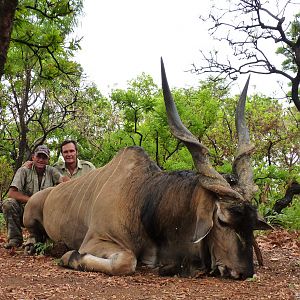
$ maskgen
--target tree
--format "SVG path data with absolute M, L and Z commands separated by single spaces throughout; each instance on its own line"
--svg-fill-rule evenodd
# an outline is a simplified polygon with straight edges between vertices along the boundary
M 101 166 L 108 162 L 115 152 L 107 159 L 105 154 L 103 152 L 105 147 L 102 145 L 106 143 L 105 139 L 111 132 L 115 130 L 115 126 L 118 122 L 118 116 L 114 112 L 111 104 L 109 100 L 101 94 L 94 84 L 89 84 L 82 89 L 78 94 L 78 98 L 74 107 L 74 118 L 67 123 L 62 130 L 56 130 L 48 137 L 52 140 L 51 145 L 58 149 L 62 141 L 66 139 L 76 139 L 81 159 L 85 159 L 94 163 L 95 166 Z
M 79 93 L 81 89 L 82 70 L 80 65 L 72 61 L 73 53 L 77 48 L 69 43 L 68 36 L 74 26 L 76 14 L 72 12 L 71 7 L 66 7 L 67 3 L 71 5 L 70 1 L 51 2 L 22 0 L 17 10 L 15 24 L 7 57 L 5 69 L 4 80 L 1 84 L 0 94 L 1 108 L 0 113 L 1 119 L 0 134 L 3 141 L 0 148 L 2 153 L 10 153 L 15 163 L 14 170 L 20 167 L 24 159 L 28 159 L 34 147 L 46 141 L 47 137 L 54 131 L 61 129 L 69 122 L 76 117 L 76 101 L 83 95 Z M 72 1 L 73 6 L 77 3 Z M 53 78 L 57 80 L 48 80 Z
M 54 81 L 42 80 L 37 79 L 34 75 L 34 70 L 27 68 L 17 77 L 13 77 L 9 78 L 9 84 L 3 85 L 0 92 L 1 101 L 5 103 L 1 111 L 1 123 L 0 134 L 2 142 L 0 149 L 1 153 L 9 153 L 14 161 L 14 170 L 18 169 L 21 165 L 23 161 L 29 159 L 34 148 L 38 145 L 44 143 L 51 133 L 54 131 L 63 129 L 76 115 L 76 103 L 80 94 L 79 90 L 79 86 L 73 85 L 65 79 L 61 78 Z
M 155 85 L 153 80 L 150 76 L 143 73 L 134 80 L 128 81 L 128 88 L 126 91 L 119 89 L 114 90 L 112 93 L 111 98 L 120 111 L 123 115 L 123 126 L 124 130 L 128 132 L 132 140 L 134 145 L 142 146 L 143 141 L 144 137 L 139 129 L 140 125 L 144 122 L 145 114 L 154 110 L 155 102 L 155 96 L 158 92 L 157 86 Z
M 209 82 L 200 82 L 198 87 L 186 89 L 174 89 L 172 92 L 178 111 L 182 120 L 185 125 L 199 140 L 203 141 L 204 136 L 215 123 L 218 116 L 218 112 L 220 108 L 220 103 L 223 96 L 223 90 L 218 90 L 219 86 L 215 83 Z M 187 148 L 183 144 L 173 137 L 169 127 L 162 95 L 161 94 L 155 110 L 151 119 L 147 116 L 145 124 L 149 131 L 149 134 L 154 142 L 156 139 L 156 151 L 152 146 L 151 152 L 155 154 L 157 164 L 164 169 L 172 170 L 181 169 L 194 169 L 194 164 Z
M 0 79 L 5 71 L 4 68 L 9 45 L 15 44 L 27 47 L 35 57 L 39 64 L 39 76 L 47 78 L 53 78 L 63 72 L 67 74 L 72 73 L 72 69 L 70 70 L 64 65 L 61 62 L 58 49 L 64 48 L 71 56 L 73 51 L 79 48 L 79 40 L 74 38 L 70 39 L 67 46 L 66 38 L 72 31 L 76 22 L 76 17 L 81 13 L 82 5 L 82 0 L 60 0 L 48 1 L 26 0 L 0 0 Z M 52 73 L 47 72 L 47 68 L 43 65 L 45 55 L 52 59 Z
M 220 56 L 219 51 L 211 51 L 207 56 L 202 50 L 201 52 L 207 64 L 202 67 L 197 67 L 194 63 L 193 70 L 196 74 L 213 73 L 218 73 L 217 77 L 221 76 L 232 80 L 236 79 L 238 74 L 256 73 L 259 74 L 278 74 L 289 80 L 291 87 L 291 91 L 287 96 L 293 101 L 299 112 L 300 110 L 299 87 L 300 83 L 300 13 L 296 14 L 293 21 L 289 20 L 285 15 L 289 7 L 294 4 L 292 0 L 280 1 L 243 0 L 227 1 L 228 5 L 227 9 L 222 8 L 219 2 L 211 11 L 208 17 L 199 17 L 204 21 L 212 25 L 209 29 L 210 34 L 215 40 L 227 42 L 232 51 L 233 56 L 224 61 Z M 285 59 L 280 66 L 277 66 L 270 52 L 271 47 L 274 47 L 274 53 L 283 54 Z
M 15 14 L 16 9 L 18 4 L 18 0 L 0 0 L 0 82 L 4 71 L 4 66 L 6 61 L 7 53 L 9 46 L 11 34 L 13 26 L 13 21 Z

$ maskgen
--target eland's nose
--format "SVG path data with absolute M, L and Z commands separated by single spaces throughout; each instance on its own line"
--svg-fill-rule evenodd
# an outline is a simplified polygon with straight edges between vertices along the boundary
M 239 273 L 233 270 L 231 270 L 230 273 L 231 277 L 235 279 L 238 279 L 245 280 L 245 279 L 253 277 L 254 273 L 255 272 L 248 271 Z
M 219 270 L 221 276 L 224 277 L 229 277 L 235 279 L 239 279 L 244 280 L 253 276 L 254 272 L 249 270 L 243 272 L 239 272 L 235 270 L 229 268 L 225 266 L 218 266 L 218 270 Z

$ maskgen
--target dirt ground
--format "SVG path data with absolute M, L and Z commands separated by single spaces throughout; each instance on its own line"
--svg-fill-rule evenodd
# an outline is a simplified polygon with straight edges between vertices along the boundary
M 81 272 L 63 268 L 58 266 L 56 258 L 48 256 L 25 256 L 22 250 L 7 250 L 3 248 L 5 234 L 0 235 L 0 300 L 11 299 L 25 300 L 42 299 L 157 299 L 249 299 L 291 299 L 300 300 L 300 232 L 280 230 L 276 230 L 265 236 L 260 236 L 258 240 L 264 259 L 264 267 L 258 267 L 256 262 L 256 277 L 250 280 L 240 281 L 202 276 L 195 278 L 160 277 L 152 271 L 141 268 L 132 276 L 110 276 L 93 272 Z

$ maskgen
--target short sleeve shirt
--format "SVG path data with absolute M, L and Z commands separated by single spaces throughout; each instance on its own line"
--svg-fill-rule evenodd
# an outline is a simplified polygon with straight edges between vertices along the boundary
M 41 184 L 39 187 L 38 175 L 34 166 L 31 168 L 22 167 L 18 169 L 16 173 L 10 186 L 15 187 L 19 190 L 18 191 L 28 196 L 31 196 L 37 192 L 44 189 L 57 185 L 62 175 L 60 174 L 58 170 L 51 166 L 47 165 L 42 178 Z
M 77 178 L 95 169 L 95 166 L 91 163 L 87 161 L 77 159 L 77 167 L 72 175 L 66 167 L 65 162 L 61 161 L 56 163 L 53 165 L 62 175 L 67 176 L 72 179 Z

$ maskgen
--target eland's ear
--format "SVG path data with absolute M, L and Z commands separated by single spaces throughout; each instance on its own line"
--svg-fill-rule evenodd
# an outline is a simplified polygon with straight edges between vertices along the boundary
M 213 217 L 215 209 L 215 202 L 210 199 L 206 196 L 205 200 L 202 201 L 198 203 L 197 208 L 197 217 L 196 226 L 194 234 L 192 241 L 193 243 L 197 243 L 204 239 L 213 227 Z M 203 200 L 203 195 L 199 194 L 198 197 Z
M 193 243 L 197 243 L 204 239 L 210 231 L 213 226 L 213 220 L 211 219 L 205 218 L 207 219 L 198 219 L 196 225 L 196 227 L 192 241 Z
M 258 214 L 257 213 L 257 217 L 256 224 L 254 226 L 253 230 L 274 230 L 274 228 L 263 219 L 263 217 Z

